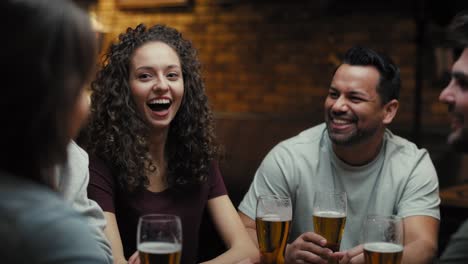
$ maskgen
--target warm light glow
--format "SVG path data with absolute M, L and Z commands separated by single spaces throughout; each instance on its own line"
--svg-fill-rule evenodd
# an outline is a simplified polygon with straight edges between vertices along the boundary
M 91 22 L 91 24 L 93 28 L 96 32 L 103 33 L 107 33 L 108 31 L 108 30 L 97 18 L 97 16 L 95 12 L 93 11 L 89 11 L 89 15 Z

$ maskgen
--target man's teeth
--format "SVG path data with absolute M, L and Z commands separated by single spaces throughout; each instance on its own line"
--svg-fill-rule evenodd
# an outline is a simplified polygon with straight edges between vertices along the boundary
M 336 119 L 334 119 L 333 122 L 337 124 L 349 124 L 350 122 L 351 121 Z

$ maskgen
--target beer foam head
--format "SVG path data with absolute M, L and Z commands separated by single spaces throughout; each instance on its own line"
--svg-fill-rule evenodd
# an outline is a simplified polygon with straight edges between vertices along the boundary
M 266 214 L 260 217 L 263 221 L 276 222 L 285 221 L 289 221 L 291 220 L 291 216 L 286 215 L 272 214 Z
M 176 252 L 181 251 L 181 244 L 172 243 L 164 242 L 143 242 L 138 245 L 138 251 L 147 253 L 156 254 L 168 254 Z
M 364 244 L 364 249 L 369 251 L 385 253 L 394 253 L 398 252 L 403 251 L 403 246 L 398 244 L 391 243 L 385 242 L 371 242 L 373 243 L 368 243 Z
M 329 211 L 317 211 L 319 212 L 314 212 L 313 215 L 318 217 L 335 218 L 341 218 L 346 217 L 346 213 L 345 212 Z

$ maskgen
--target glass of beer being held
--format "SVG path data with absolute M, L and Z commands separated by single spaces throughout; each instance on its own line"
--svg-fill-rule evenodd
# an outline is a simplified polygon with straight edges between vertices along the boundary
M 365 264 L 400 264 L 402 258 L 404 246 L 403 245 L 404 227 L 402 218 L 394 215 L 389 216 L 373 215 L 369 215 L 366 219 L 363 231 Z
M 284 264 L 284 253 L 289 233 L 292 217 L 292 208 L 291 201 L 289 197 L 274 195 L 262 195 L 257 199 L 256 216 L 256 226 L 257 236 L 261 257 L 261 264 Z
M 179 217 L 175 215 L 161 214 L 150 214 L 140 216 L 137 229 L 137 247 L 141 264 L 179 264 L 182 250 L 182 230 L 181 221 Z
M 313 220 L 314 232 L 324 237 L 327 241 L 326 247 L 330 249 L 334 252 L 339 251 L 341 240 L 344 230 L 346 221 L 347 209 L 347 196 L 345 192 L 333 191 L 318 191 L 314 193 L 313 210 Z M 338 263 L 332 260 L 329 260 L 329 263 Z

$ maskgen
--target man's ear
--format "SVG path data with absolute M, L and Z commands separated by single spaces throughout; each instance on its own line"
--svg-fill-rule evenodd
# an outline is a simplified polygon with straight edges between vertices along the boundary
M 384 110 L 383 108 L 384 113 L 383 124 L 387 125 L 391 123 L 394 118 L 395 117 L 399 107 L 399 103 L 398 100 L 394 99 L 385 104 L 384 106 Z

